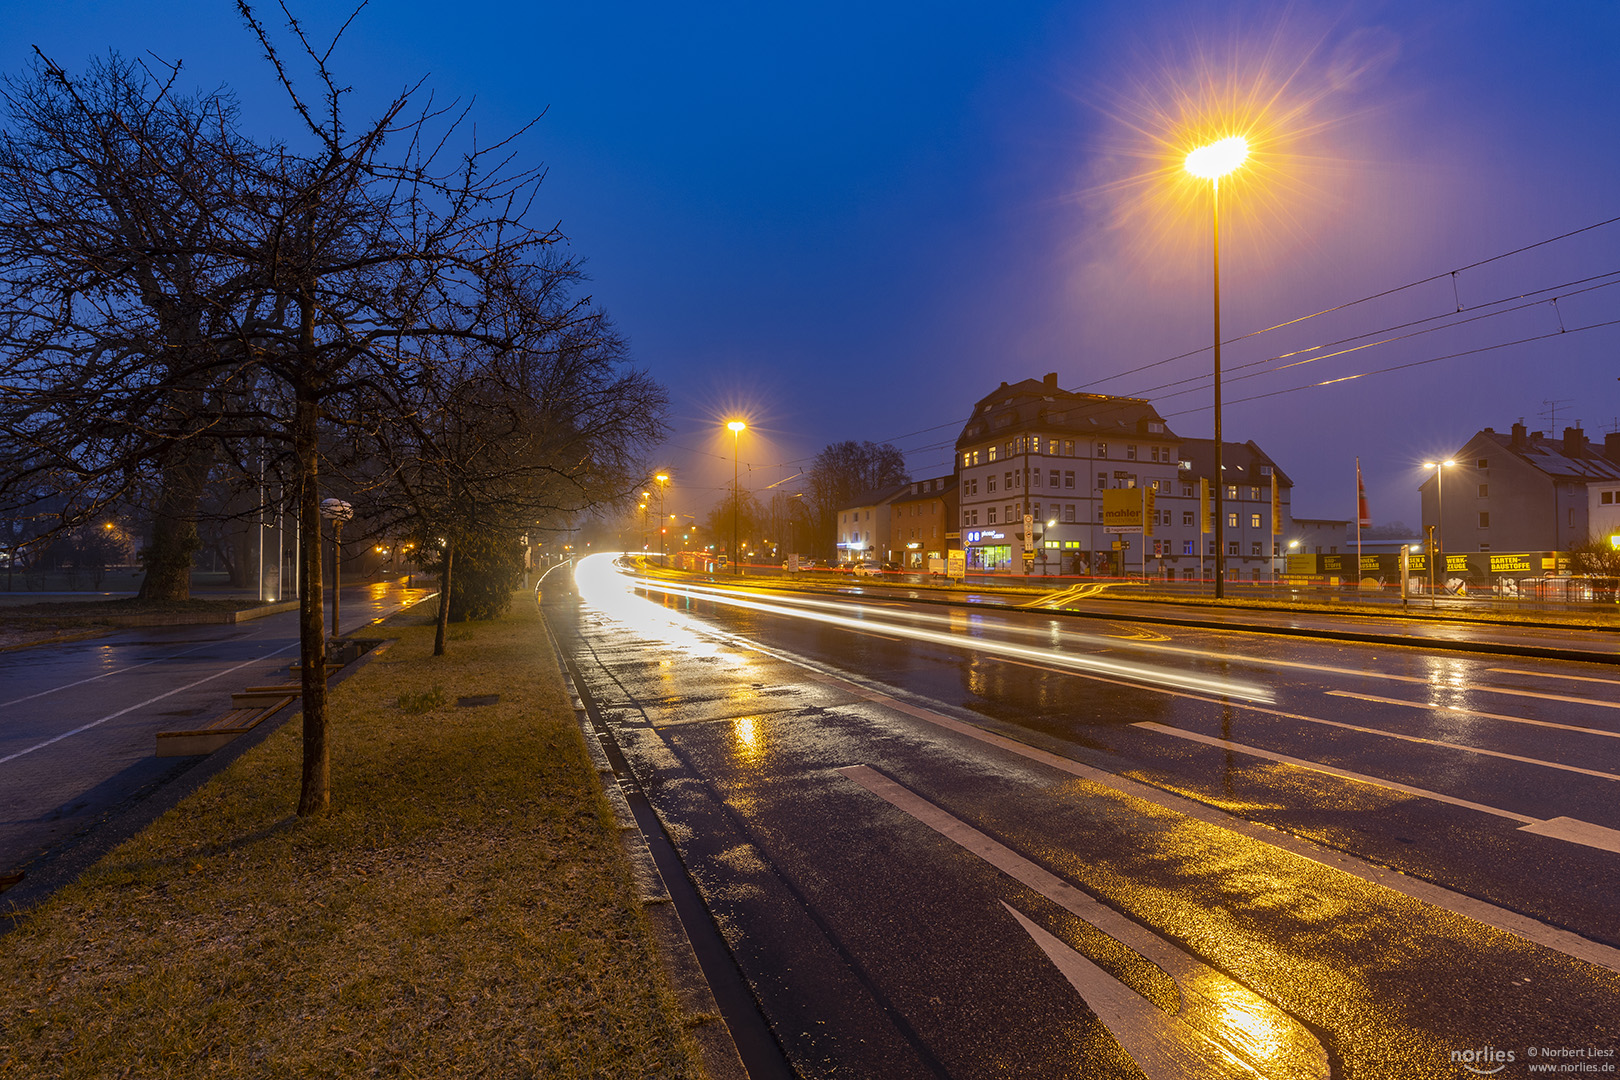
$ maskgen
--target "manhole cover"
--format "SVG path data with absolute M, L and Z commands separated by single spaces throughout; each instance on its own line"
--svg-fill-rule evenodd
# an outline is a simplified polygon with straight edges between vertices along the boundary
M 486 706 L 495 704 L 501 699 L 499 694 L 468 696 L 458 698 L 456 704 L 460 707 L 469 707 Z

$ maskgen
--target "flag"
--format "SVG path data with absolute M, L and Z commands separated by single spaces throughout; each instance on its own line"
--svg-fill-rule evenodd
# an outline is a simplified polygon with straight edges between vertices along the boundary
M 1362 475 L 1359 463 L 1359 456 L 1356 460 L 1356 471 L 1358 495 L 1358 527 L 1371 527 L 1373 523 L 1368 506 Z

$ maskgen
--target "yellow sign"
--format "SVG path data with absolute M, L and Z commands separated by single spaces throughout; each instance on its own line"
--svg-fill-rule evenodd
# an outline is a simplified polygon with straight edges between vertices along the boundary
M 1214 527 L 1208 478 L 1201 478 L 1199 482 L 1200 502 L 1200 533 L 1213 533 Z
M 1143 489 L 1143 497 L 1145 504 L 1145 517 L 1144 536 L 1154 536 L 1154 526 L 1156 522 L 1156 490 L 1150 486 Z
M 1270 491 L 1271 513 L 1271 532 L 1274 536 L 1283 534 L 1280 504 L 1280 493 L 1277 475 L 1273 467 Z
M 960 580 L 966 577 L 966 551 L 959 549 L 952 549 L 947 552 L 947 577 Z
M 1509 572 L 1530 573 L 1533 569 L 1530 554 L 1492 554 L 1489 561 L 1490 568 L 1493 573 Z
M 1103 490 L 1103 510 L 1104 532 L 1140 532 L 1143 527 L 1142 517 L 1143 503 L 1142 492 L 1136 489 L 1119 488 Z

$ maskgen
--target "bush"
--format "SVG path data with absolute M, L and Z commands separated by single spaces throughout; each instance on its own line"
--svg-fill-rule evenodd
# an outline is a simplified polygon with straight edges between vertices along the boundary
M 521 585 L 523 548 L 511 537 L 486 534 L 465 538 L 457 542 L 452 570 L 449 621 L 486 620 L 500 617 L 509 611 L 513 592 Z

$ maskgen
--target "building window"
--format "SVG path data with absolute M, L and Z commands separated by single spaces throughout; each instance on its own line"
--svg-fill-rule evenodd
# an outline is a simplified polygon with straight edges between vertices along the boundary
M 1607 505 L 1612 504 L 1613 500 L 1614 492 L 1610 491 L 1601 493 L 1601 503 Z
M 987 492 L 993 492 L 997 491 L 997 479 L 993 474 L 986 476 L 986 488 Z
M 1478 497 L 1483 498 L 1488 498 L 1488 484 L 1480 484 L 1478 487 Z
M 1076 484 L 1075 472 L 1071 471 L 1064 471 L 1064 477 L 1063 488 L 1071 490 L 1075 488 Z M 1057 484 L 1054 479 L 1054 486 Z
M 1568 511 L 1568 525 L 1570 528 L 1574 528 L 1576 523 L 1576 509 L 1572 507 Z
M 1191 540 L 1185 540 L 1183 543 L 1183 547 L 1182 554 L 1191 556 L 1195 554 L 1195 541 Z
M 1251 554 L 1254 556 L 1262 556 L 1262 545 L 1260 541 L 1254 541 L 1251 545 Z
M 1239 496 L 1238 493 L 1238 487 L 1235 485 L 1227 485 L 1226 498 L 1232 500 L 1237 500 Z
M 1479 527 L 1483 529 L 1485 528 L 1489 528 L 1489 512 L 1479 512 Z
M 1189 510 L 1183 511 L 1182 520 L 1182 525 L 1190 527 L 1194 524 L 1194 511 Z
M 1258 512 L 1251 514 L 1251 528 L 1261 528 L 1261 516 Z
M 1060 486 L 1060 474 L 1059 470 L 1049 470 L 1049 486 L 1056 488 Z M 1069 473 L 1070 479 L 1069 487 L 1073 488 L 1073 474 Z
M 1281 542 L 1274 542 L 1272 554 L 1273 557 L 1280 557 L 1282 553 L 1281 548 Z
M 1013 523 L 1015 520 L 1015 508 L 1011 505 L 1004 506 L 1004 523 Z
M 1074 504 L 1065 504 L 1064 509 L 1064 521 L 1070 523 L 1076 521 L 1075 512 L 1075 508 Z
M 1488 459 L 1484 458 L 1477 459 L 1477 469 L 1488 469 Z
M 989 524 L 997 524 L 997 508 L 993 507 L 989 507 L 987 510 L 987 520 Z
M 1207 541 L 1207 556 L 1214 557 L 1217 553 L 1216 542 L 1212 539 Z
M 1125 454 L 1126 460 L 1131 461 L 1136 460 L 1137 454 L 1137 448 L 1134 444 L 1126 445 L 1126 452 Z
M 1058 456 L 1059 452 L 1059 441 L 1055 439 L 1048 439 L 1048 445 L 1047 456 Z
M 1272 466 L 1263 464 L 1259 468 L 1260 475 L 1265 476 L 1270 476 L 1272 473 Z
M 1075 442 L 1072 440 L 1064 440 L 1062 445 L 1063 447 L 1063 456 L 1068 457 L 1074 456 L 1075 450 Z
M 1238 527 L 1238 515 L 1236 512 L 1228 513 L 1228 519 L 1227 523 L 1228 527 L 1234 528 Z
M 1042 470 L 1037 468 L 1032 471 L 1032 486 L 1042 486 L 1043 474 Z
M 1249 498 L 1252 500 L 1259 500 L 1261 496 L 1259 487 L 1250 487 L 1250 493 Z
M 1240 556 L 1240 541 L 1228 541 L 1228 556 Z
M 997 461 L 998 447 L 994 446 L 990 446 L 986 453 L 986 460 L 992 462 Z
M 1096 446 L 1096 457 L 1100 459 L 1106 459 L 1108 456 L 1108 448 L 1106 443 L 1100 442 Z
M 1096 485 L 1097 489 L 1105 489 L 1107 486 L 1107 474 L 1099 471 L 1096 475 L 1097 482 Z
M 1194 492 L 1192 486 L 1183 484 L 1181 490 L 1181 495 L 1188 498 L 1193 497 Z

